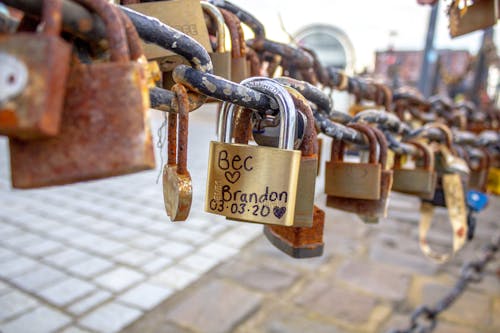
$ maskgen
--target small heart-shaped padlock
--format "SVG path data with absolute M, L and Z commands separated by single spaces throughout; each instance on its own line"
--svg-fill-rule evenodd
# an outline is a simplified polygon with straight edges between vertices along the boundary
M 178 115 L 171 113 L 168 116 L 168 159 L 163 171 L 163 191 L 165 208 L 168 215 L 172 221 L 183 221 L 187 219 L 190 210 L 192 199 L 192 191 L 191 178 L 187 168 L 188 119 L 189 115 L 188 102 L 188 97 L 186 89 L 183 85 L 177 84 L 172 87 L 172 90 L 176 95 L 178 103 Z

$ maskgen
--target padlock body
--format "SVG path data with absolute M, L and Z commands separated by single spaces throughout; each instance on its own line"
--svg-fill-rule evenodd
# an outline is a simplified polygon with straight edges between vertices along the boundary
M 187 171 L 185 174 L 177 174 L 177 165 L 166 165 L 163 172 L 163 180 L 164 188 L 163 186 L 165 208 L 169 217 L 170 217 L 171 221 L 185 221 L 189 214 L 192 201 L 192 184 L 190 175 Z
M 50 36 L 42 34 L 26 33 L 19 33 L 14 35 L 6 35 L 0 36 L 0 51 L 14 57 L 26 66 L 28 76 L 26 85 L 22 92 L 0 107 L 0 135 L 27 140 L 36 139 L 54 136 L 59 132 L 61 117 L 66 89 L 65 88 L 68 76 L 71 51 L 71 46 L 58 36 Z
M 210 58 L 211 58 L 214 70 L 214 74 L 229 80 L 231 79 L 231 62 L 232 64 L 231 56 L 231 52 L 213 52 L 215 53 L 210 53 Z
M 323 236 L 325 217 L 324 211 L 315 206 L 313 208 L 313 224 L 309 227 L 290 227 L 271 225 L 264 227 L 264 233 L 266 237 L 272 244 L 283 252 L 295 258 L 308 258 L 322 256 L 324 247 Z
M 238 83 L 239 83 L 245 79 L 248 78 L 248 69 L 247 62 L 245 57 L 239 57 L 237 58 L 232 58 L 231 61 L 231 81 Z
M 325 172 L 325 193 L 332 196 L 350 198 L 376 200 L 380 198 L 381 164 L 357 163 L 340 162 L 330 161 L 326 163 Z
M 435 189 L 436 183 L 436 176 L 435 172 L 423 169 L 397 169 L 397 168 L 393 170 L 393 183 L 392 190 L 403 193 L 412 194 L 418 194 L 433 193 Z
M 485 169 L 471 171 L 468 184 L 468 188 L 471 189 L 479 191 L 486 192 L 486 188 L 488 172 L 488 169 L 484 168 Z
M 387 208 L 387 200 L 392 187 L 393 179 L 392 171 L 388 170 L 381 171 L 380 180 L 380 194 L 379 199 L 359 199 L 328 195 L 326 203 L 327 206 L 345 211 L 362 215 L 373 218 L 385 217 Z
M 270 147 L 254 146 L 216 142 L 211 142 L 210 147 L 205 208 L 207 212 L 225 216 L 232 219 L 258 223 L 284 225 L 289 226 L 293 224 L 296 201 L 296 194 L 300 164 L 300 151 L 294 150 L 284 150 Z
M 297 191 L 297 201 L 295 207 L 295 214 L 293 226 L 298 227 L 311 227 L 313 223 L 313 214 L 315 190 L 317 168 L 318 162 L 316 155 L 311 156 L 302 156 L 301 158 L 298 182 Z
M 500 168 L 494 167 L 490 167 L 489 170 L 488 174 L 487 189 L 488 192 L 498 195 L 500 195 Z
M 154 168 L 154 154 L 148 116 L 149 97 L 143 65 L 135 62 L 127 63 L 106 63 L 74 66 L 71 70 L 67 85 L 64 111 L 62 117 L 60 134 L 54 138 L 29 142 L 11 139 L 10 143 L 12 179 L 13 187 L 20 188 L 32 188 L 65 184 L 126 174 Z

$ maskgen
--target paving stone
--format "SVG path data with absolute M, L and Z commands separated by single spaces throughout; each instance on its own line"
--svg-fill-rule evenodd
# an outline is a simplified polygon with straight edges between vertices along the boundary
M 1 321 L 19 314 L 28 310 L 35 307 L 38 303 L 35 299 L 27 295 L 16 290 L 13 290 L 3 295 L 0 295 L 0 321 Z
M 63 333 L 90 333 L 89 331 L 76 327 L 70 327 L 60 332 Z
M 383 240 L 378 240 L 371 246 L 370 255 L 371 259 L 387 264 L 393 265 L 411 272 L 428 275 L 432 275 L 438 272 L 439 268 L 439 265 L 424 257 L 423 254 L 412 254 L 400 250 L 395 246 L 386 244 Z
M 6 294 L 6 293 L 11 291 L 12 289 L 6 284 L 0 280 L 0 295 Z
M 134 249 L 125 252 L 123 252 L 114 257 L 113 259 L 120 263 L 125 264 L 132 266 L 140 266 L 145 263 L 151 260 L 152 256 L 153 257 L 151 253 L 146 251 Z
M 140 232 L 132 228 L 130 228 L 121 226 L 109 232 L 108 235 L 109 237 L 122 241 L 131 240 L 141 234 Z
M 119 292 L 142 280 L 144 277 L 144 275 L 134 270 L 127 268 L 123 267 L 119 267 L 96 278 L 95 280 L 97 284 L 114 292 Z
M 157 286 L 146 282 L 139 285 L 135 287 L 128 291 L 124 294 L 119 297 L 119 300 L 127 304 L 132 306 L 137 307 L 143 310 L 150 310 L 170 296 L 174 290 L 164 287 Z
M 266 333 L 302 333 L 306 332 L 323 333 L 339 333 L 343 331 L 330 324 L 323 323 L 318 320 L 313 320 L 305 316 L 303 312 L 299 311 L 295 311 L 288 309 L 280 309 L 272 312 L 268 315 L 259 332 Z
M 140 249 L 147 250 L 151 250 L 155 249 L 162 244 L 164 244 L 167 240 L 163 237 L 156 236 L 150 235 L 145 234 L 145 235 L 138 237 L 134 237 L 131 242 L 130 244 Z
M 69 312 L 70 312 L 76 315 L 81 315 L 86 312 L 100 304 L 110 299 L 112 295 L 110 292 L 102 290 L 98 290 L 90 295 L 78 301 L 73 304 L 68 308 Z
M 64 314 L 56 310 L 43 306 L 36 309 L 17 318 L 7 323 L 0 325 L 0 331 L 4 333 L 47 333 L 52 332 L 67 325 L 70 321 L 70 318 Z
M 77 228 L 70 226 L 64 226 L 64 227 L 51 230 L 48 233 L 50 236 L 59 240 L 65 241 L 69 241 L 79 234 L 80 230 Z
M 0 263 L 7 260 L 11 259 L 16 256 L 15 252 L 12 251 L 4 248 L 0 247 Z
M 81 319 L 80 318 L 79 324 L 84 327 L 98 332 L 109 333 L 117 332 L 134 321 L 141 316 L 142 312 L 136 309 L 115 302 L 104 305 L 96 309 Z
M 493 319 L 493 323 L 492 321 L 493 326 L 500 328 L 500 298 L 496 298 L 493 302 L 493 313 L 492 317 Z
M 334 285 L 321 281 L 315 281 L 310 284 L 295 297 L 295 302 L 308 310 L 314 311 L 326 317 L 333 317 L 339 320 L 352 324 L 360 324 L 368 321 L 376 305 L 376 301 L 373 297 L 359 293 L 349 289 Z
M 218 274 L 232 278 L 235 281 L 250 288 L 268 292 L 275 292 L 291 286 L 301 274 L 294 269 L 278 265 L 264 264 L 257 264 L 250 262 L 241 262 L 241 260 L 235 259 L 237 260 L 230 261 L 217 270 Z
M 23 252 L 29 255 L 38 257 L 40 256 L 44 256 L 50 253 L 52 253 L 62 248 L 63 244 L 60 243 L 52 240 L 46 239 L 45 239 L 40 242 L 24 247 L 23 246 L 22 252 Z
M 66 305 L 83 296 L 93 291 L 96 287 L 92 284 L 80 279 L 69 277 L 71 278 L 66 279 L 47 288 L 41 290 L 36 293 L 45 299 L 49 302 L 53 304 L 58 306 L 62 306 Z
M 91 257 L 90 259 L 80 262 L 67 268 L 68 271 L 81 277 L 86 278 L 94 277 L 100 273 L 104 271 L 108 270 L 114 266 L 114 263 L 108 260 L 103 259 L 98 257 Z
M 364 260 L 358 260 L 356 261 L 347 261 L 340 267 L 336 275 L 341 280 L 357 288 L 385 299 L 396 301 L 400 301 L 405 299 L 409 286 L 410 280 L 409 276 L 400 272 L 392 267 L 371 262 Z
M 194 247 L 190 245 L 183 243 L 167 240 L 165 244 L 155 249 L 155 253 L 156 252 L 165 256 L 169 258 L 174 259 L 185 255 L 194 251 Z
M 180 264 L 188 268 L 192 272 L 199 274 L 203 274 L 211 269 L 216 266 L 219 262 L 218 260 L 197 254 L 193 254 L 186 257 L 179 261 L 179 265 Z
M 16 256 L 11 259 L 1 262 L 0 263 L 0 277 L 7 278 L 13 278 L 26 272 L 31 269 L 35 269 L 38 264 L 37 262 L 29 258 L 20 256 Z
M 201 331 L 207 333 L 221 333 L 230 332 L 240 323 L 247 318 L 258 309 L 262 301 L 262 297 L 239 286 L 220 280 L 216 280 L 205 284 L 177 303 L 175 307 L 166 316 L 167 319 L 181 326 L 190 328 L 196 331 Z M 207 300 L 214 300 L 219 298 L 224 294 L 224 302 L 211 302 L 210 306 L 207 306 Z
M 491 321 L 491 308 L 489 296 L 471 291 L 465 291 L 442 316 L 449 318 L 455 321 L 467 324 L 485 326 Z M 442 298 L 451 288 L 448 286 L 430 282 L 423 285 L 421 293 L 422 297 L 422 303 L 429 304 L 433 304 Z
M 164 286 L 178 290 L 184 288 L 192 282 L 199 278 L 199 275 L 181 268 L 177 267 L 171 267 L 158 274 L 152 277 L 151 282 L 159 285 Z
M 172 264 L 172 260 L 168 258 L 160 257 L 158 257 L 154 259 L 149 261 L 144 265 L 142 266 L 142 270 L 147 273 L 149 274 L 153 274 L 158 272 L 164 269 L 171 264 Z
M 50 263 L 59 267 L 64 268 L 70 265 L 90 259 L 91 255 L 86 252 L 79 250 L 71 248 L 67 248 L 59 252 L 51 255 L 45 256 L 43 260 L 48 263 Z
M 192 330 L 185 328 L 179 326 L 173 323 L 162 320 L 160 325 L 157 326 L 156 324 L 152 325 L 150 321 L 145 320 L 141 319 L 137 321 L 121 332 L 122 333 L 137 333 L 135 332 L 146 333 L 194 333 Z
M 209 236 L 207 234 L 193 230 L 185 229 L 180 229 L 172 233 L 172 237 L 178 240 L 183 240 L 195 245 L 199 245 L 208 241 L 209 240 Z
M 69 278 L 69 276 L 60 271 L 45 265 L 38 265 L 36 270 L 31 270 L 23 275 L 19 275 L 11 281 L 18 286 L 26 290 L 33 292 L 37 291 L 42 287 L 53 284 L 64 279 Z
M 208 257 L 213 258 L 219 261 L 224 260 L 238 253 L 238 250 L 237 250 L 232 247 L 231 247 L 216 243 L 209 243 L 199 249 L 198 253 Z

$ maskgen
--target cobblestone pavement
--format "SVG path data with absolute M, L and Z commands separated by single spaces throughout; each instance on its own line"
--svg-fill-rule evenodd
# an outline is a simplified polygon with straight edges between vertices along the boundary
M 463 262 L 474 257 L 478 250 L 499 228 L 500 200 L 494 198 L 487 211 L 480 215 L 476 238 L 450 262 L 440 267 L 421 256 L 417 243 L 418 202 L 408 196 L 392 195 L 389 217 L 377 225 L 364 225 L 353 215 L 326 208 L 325 255 L 319 259 L 293 260 L 272 247 L 261 235 L 261 225 L 229 222 L 203 212 L 208 140 L 214 137 L 214 120 L 212 112 L 194 112 L 190 124 L 189 164 L 194 186 L 194 202 L 190 220 L 185 223 L 169 223 L 164 212 L 160 185 L 155 184 L 157 170 L 100 181 L 33 191 L 14 191 L 9 188 L 5 142 L 0 143 L 0 332 L 103 332 L 150 333 L 237 332 L 290 333 L 380 332 L 406 324 L 410 311 L 423 302 L 431 304 L 452 286 Z M 443 314 L 436 333 L 500 332 L 500 285 L 498 276 L 499 260 L 491 262 L 483 283 L 471 287 L 453 307 Z M 450 228 L 441 211 L 430 236 L 431 244 L 444 249 L 450 242 Z M 317 203 L 325 202 L 320 181 L 317 188 Z
M 188 168 L 193 178 L 194 197 L 190 218 L 187 222 L 171 223 L 165 214 L 161 184 L 155 184 L 158 170 L 104 180 L 37 190 L 12 190 L 10 187 L 7 140 L 0 139 L 0 333 L 91 332 L 117 332 L 180 290 L 191 284 L 212 268 L 238 252 L 240 248 L 261 233 L 258 225 L 228 223 L 222 218 L 203 212 L 208 140 L 215 137 L 214 107 L 211 111 L 195 112 L 191 118 Z

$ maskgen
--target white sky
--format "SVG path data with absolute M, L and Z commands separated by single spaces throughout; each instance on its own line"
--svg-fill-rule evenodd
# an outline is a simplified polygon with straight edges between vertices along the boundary
M 350 38 L 355 50 L 356 62 L 356 68 L 360 69 L 366 66 L 371 68 L 373 64 L 375 51 L 386 49 L 390 39 L 388 34 L 392 30 L 397 31 L 397 36 L 391 38 L 397 50 L 412 49 L 423 49 L 429 16 L 431 10 L 429 6 L 419 6 L 416 0 L 332 0 L 328 1 L 312 0 L 232 0 L 232 2 L 253 14 L 265 25 L 267 37 L 277 41 L 287 41 L 287 35 L 281 30 L 278 13 L 282 16 L 287 31 L 293 34 L 305 26 L 316 23 L 330 24 L 342 29 Z M 480 45 L 482 32 L 476 32 L 453 39 L 449 38 L 448 27 L 448 18 L 446 14 L 447 1 L 440 0 L 439 14 L 435 40 L 435 46 L 439 48 L 468 49 L 475 54 Z M 500 45 L 500 32 L 497 25 L 495 37 L 496 45 Z

